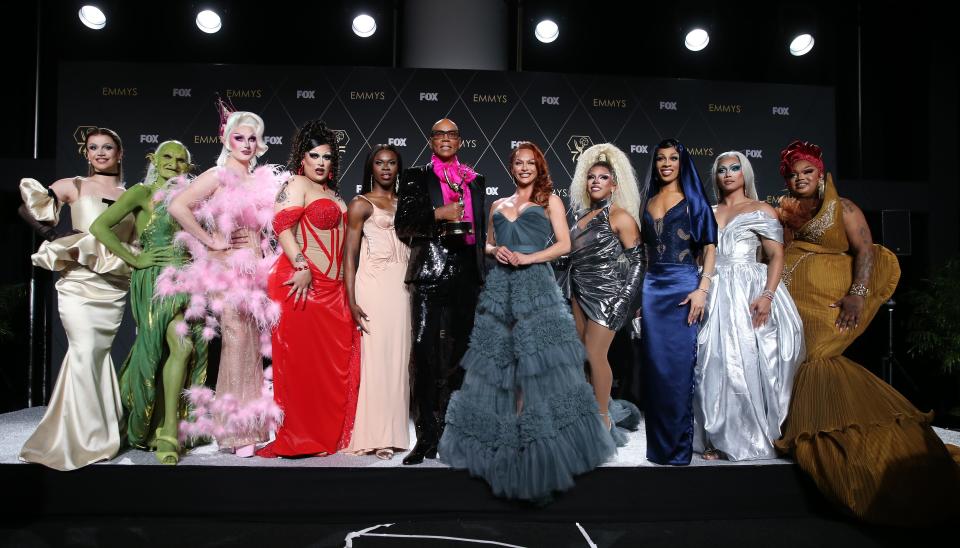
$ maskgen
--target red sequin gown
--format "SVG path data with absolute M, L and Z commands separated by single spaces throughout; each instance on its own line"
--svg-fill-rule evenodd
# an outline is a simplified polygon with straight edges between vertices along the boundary
M 312 274 L 312 281 L 305 306 L 302 300 L 294 306 L 294 297 L 286 298 L 291 286 L 281 284 L 292 277 L 294 270 L 287 256 L 281 255 L 271 271 L 268 282 L 269 297 L 282 305 L 280 320 L 272 334 L 274 399 L 284 412 L 283 422 L 273 442 L 256 453 L 263 457 L 333 454 L 349 445 L 356 409 L 360 370 L 359 337 L 349 310 L 342 275 L 345 216 L 337 202 L 323 197 L 303 207 L 286 208 L 274 217 L 275 234 L 291 229 L 301 251 L 308 261 Z

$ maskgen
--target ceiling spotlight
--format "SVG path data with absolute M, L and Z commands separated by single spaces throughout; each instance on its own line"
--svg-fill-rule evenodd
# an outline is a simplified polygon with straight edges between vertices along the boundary
M 543 20 L 536 25 L 535 32 L 535 37 L 540 41 L 544 43 L 550 43 L 556 40 L 559 35 L 559 29 L 557 24 L 551 20 Z
M 352 31 L 358 36 L 364 38 L 371 36 L 376 32 L 377 28 L 376 22 L 374 18 L 366 14 L 362 14 L 354 17 L 352 24 Z
M 686 48 L 694 52 L 703 50 L 709 44 L 709 35 L 706 30 L 699 28 L 695 28 L 686 35 L 684 44 Z
M 811 51 L 814 45 L 815 41 L 812 35 L 808 34 L 802 34 L 795 37 L 790 43 L 789 48 L 790 53 L 794 56 L 801 56 Z
M 210 34 L 220 31 L 222 27 L 222 22 L 220 16 L 215 12 L 211 10 L 203 10 L 198 13 L 196 19 L 196 25 L 202 32 Z
M 106 23 L 106 17 L 102 10 L 95 6 L 91 5 L 84 5 L 79 11 L 78 15 L 83 24 L 90 29 L 99 30 L 104 28 Z

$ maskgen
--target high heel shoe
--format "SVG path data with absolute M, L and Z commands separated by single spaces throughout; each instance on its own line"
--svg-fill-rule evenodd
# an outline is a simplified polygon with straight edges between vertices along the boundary
M 178 465 L 180 448 L 179 441 L 173 437 L 159 434 L 156 436 L 157 444 L 157 449 L 155 454 L 157 459 L 161 464 L 168 465 Z M 174 448 L 173 450 L 160 450 L 160 442 L 165 443 Z

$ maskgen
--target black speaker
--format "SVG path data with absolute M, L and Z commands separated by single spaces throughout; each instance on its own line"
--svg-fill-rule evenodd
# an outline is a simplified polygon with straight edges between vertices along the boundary
M 912 251 L 911 218 L 910 210 L 882 210 L 882 244 L 898 256 L 906 256 L 911 255 Z

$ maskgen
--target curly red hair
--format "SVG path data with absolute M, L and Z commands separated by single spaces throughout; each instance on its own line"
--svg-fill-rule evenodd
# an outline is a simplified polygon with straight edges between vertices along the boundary
M 523 149 L 530 150 L 534 156 L 534 160 L 537 171 L 537 177 L 533 184 L 533 189 L 531 197 L 533 202 L 543 207 L 547 206 L 550 196 L 553 192 L 553 186 L 546 160 L 540 148 L 534 143 L 527 141 L 523 141 L 516 146 L 512 152 L 509 159 L 509 165 L 512 166 L 519 151 Z
M 822 150 L 820 146 L 806 141 L 794 140 L 780 154 L 780 160 L 779 171 L 782 177 L 787 178 L 791 172 L 793 164 L 801 160 L 805 160 L 815 165 L 821 173 L 825 170 L 822 158 Z

